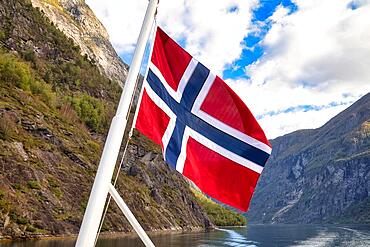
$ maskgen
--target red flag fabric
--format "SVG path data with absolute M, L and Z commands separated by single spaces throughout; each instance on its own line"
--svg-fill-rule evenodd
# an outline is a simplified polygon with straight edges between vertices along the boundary
M 157 28 L 152 54 L 150 59 L 148 72 L 145 78 L 135 126 L 140 132 L 151 139 L 162 147 L 164 158 L 168 164 L 195 183 L 204 193 L 221 202 L 246 212 L 259 177 L 271 152 L 271 146 L 261 128 L 245 104 L 227 84 L 184 50 L 161 29 Z

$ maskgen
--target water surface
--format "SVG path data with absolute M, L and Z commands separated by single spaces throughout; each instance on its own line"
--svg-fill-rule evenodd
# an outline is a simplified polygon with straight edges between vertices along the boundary
M 178 234 L 166 234 L 151 236 L 152 239 L 156 246 L 185 246 L 208 247 L 214 246 L 261 247 L 330 247 L 334 246 L 347 247 L 366 247 L 370 246 L 370 225 L 249 225 L 248 227 L 240 228 L 225 228 L 209 232 Z M 74 240 L 43 240 L 41 241 L 24 241 L 0 243 L 0 247 L 74 247 Z M 134 237 L 124 237 L 126 238 L 104 239 L 98 241 L 97 247 L 137 247 L 144 246 L 138 238 Z

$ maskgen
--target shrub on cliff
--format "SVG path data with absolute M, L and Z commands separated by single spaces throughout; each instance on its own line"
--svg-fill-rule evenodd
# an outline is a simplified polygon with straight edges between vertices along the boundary
M 246 225 L 246 218 L 242 215 L 231 210 L 220 205 L 208 198 L 200 192 L 193 189 L 194 190 L 192 190 L 199 204 L 203 207 L 213 224 L 217 226 L 242 226 Z
M 30 92 L 34 95 L 39 96 L 45 103 L 51 107 L 54 107 L 56 102 L 56 96 L 52 89 L 51 85 L 48 84 L 41 80 L 36 79 L 29 64 L 20 60 L 19 58 L 14 55 L 0 52 L 0 82 L 10 85 L 15 85 L 25 91 Z
M 104 103 L 100 100 L 90 96 L 86 93 L 82 93 L 72 97 L 67 97 L 67 100 L 71 105 L 77 113 L 80 119 L 91 129 L 96 132 L 99 132 L 103 130 L 107 127 L 107 112 L 105 108 Z

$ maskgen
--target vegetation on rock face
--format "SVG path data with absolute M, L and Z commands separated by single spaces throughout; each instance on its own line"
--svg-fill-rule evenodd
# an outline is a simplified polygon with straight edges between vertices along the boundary
M 127 73 L 127 65 L 125 65 L 116 53 L 109 41 L 108 33 L 100 22 L 96 17 L 93 12 L 83 0 L 79 1 L 59 0 L 31 0 L 34 7 L 38 8 L 55 24 L 58 29 L 62 30 L 66 36 L 72 38 L 79 47 L 82 53 L 87 55 L 91 61 L 99 61 L 96 63 L 101 72 L 107 76 L 107 77 L 120 83 L 124 83 Z
M 79 54 L 79 49 L 59 31 L 37 10 L 33 8 L 28 0 L 0 1 L 0 237 L 24 237 L 45 234 L 55 235 L 77 233 L 79 228 L 102 149 L 104 136 L 120 95 L 120 88 L 118 84 L 101 75 L 95 65 Z M 146 230 L 171 229 L 191 229 L 195 227 L 208 227 L 212 225 L 196 201 L 184 179 L 163 162 L 159 148 L 141 136 L 136 134 L 130 146 L 126 161 L 117 184 L 118 189 Z M 117 207 L 112 202 L 103 229 L 108 231 L 131 231 L 131 228 Z
M 359 100 L 318 129 L 297 131 L 271 141 L 273 148 L 272 154 L 263 172 L 255 192 L 250 209 L 247 215 L 249 220 L 253 222 L 276 223 L 370 223 L 370 185 L 369 181 L 370 175 L 370 92 Z
M 67 101 L 73 108 L 76 112 L 79 117 L 88 127 L 97 132 L 100 132 L 107 128 L 108 122 L 107 110 L 104 104 L 104 102 L 85 93 L 81 93 L 71 97 L 67 97 Z
M 7 200 L 5 191 L 0 190 L 0 213 L 4 213 L 9 212 L 9 211 L 11 207 L 11 203 Z
M 58 84 L 53 87 L 42 78 L 37 78 L 40 72 L 32 67 L 36 67 L 36 59 L 39 67 L 41 58 L 39 60 L 33 52 L 31 57 L 28 52 L 23 59 L 14 54 L 4 52 L 0 51 L 0 81 L 2 82 L 3 86 L 12 87 L 13 85 L 39 99 L 45 103 L 51 110 L 60 109 L 66 109 L 66 104 L 69 104 L 79 117 L 79 120 L 86 124 L 92 131 L 101 133 L 107 128 L 109 118 L 111 114 L 108 109 L 112 109 L 113 101 L 110 106 L 108 102 L 99 98 L 92 96 L 85 92 L 75 92 L 71 90 L 61 90 Z M 74 66 L 77 71 L 73 72 L 79 83 L 79 86 L 85 82 L 84 75 L 77 72 L 82 70 L 78 66 Z M 23 61 L 24 59 L 29 59 L 34 62 Z M 68 74 L 66 78 L 71 78 Z M 44 67 L 47 67 L 46 62 Z
M 34 95 L 40 97 L 40 99 L 50 107 L 55 107 L 56 99 L 56 94 L 52 91 L 52 87 L 48 84 L 41 80 L 40 81 L 35 78 L 34 73 L 31 68 L 30 64 L 24 62 L 19 58 L 12 54 L 7 54 L 0 51 L 0 79 L 1 83 L 10 85 L 14 85 L 26 92 L 29 92 Z
M 245 226 L 247 222 L 245 217 L 242 215 L 231 210 L 220 205 L 208 198 L 199 191 L 192 189 L 193 192 L 197 200 L 202 207 L 203 207 L 211 221 L 217 226 Z

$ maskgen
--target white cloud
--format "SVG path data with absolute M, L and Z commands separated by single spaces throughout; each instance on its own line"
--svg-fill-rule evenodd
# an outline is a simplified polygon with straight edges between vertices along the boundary
M 235 59 L 239 58 L 243 48 L 242 42 L 251 30 L 251 26 L 252 8 L 257 5 L 257 1 L 238 1 L 234 0 L 224 1 L 213 1 L 210 5 L 210 1 L 200 0 L 188 0 L 184 2 L 184 12 L 180 18 L 175 18 L 171 15 L 166 15 L 168 18 L 163 18 L 159 15 L 160 22 L 175 38 L 178 34 L 182 34 L 186 39 L 186 49 L 197 58 L 211 68 L 221 74 L 226 65 L 232 63 Z M 179 6 L 177 1 L 169 0 L 164 0 L 160 2 L 162 3 L 166 13 L 165 5 L 169 4 Z M 172 25 L 173 19 L 177 19 L 182 25 Z M 234 8 L 234 11 L 229 11 Z
M 271 19 L 273 23 L 271 28 L 262 42 L 265 48 L 265 55 L 256 63 L 248 67 L 247 70 L 254 83 L 263 84 L 277 81 L 295 85 L 300 84 L 325 90 L 340 86 L 351 84 L 356 84 L 357 86 L 369 84 L 370 72 L 368 65 L 370 61 L 370 24 L 368 17 L 370 10 L 370 4 L 354 10 L 348 8 L 349 1 L 343 0 L 332 1 L 312 0 L 313 1 L 297 0 L 298 11 L 290 15 L 286 15 L 280 6 Z
M 243 47 L 243 39 L 247 36 L 250 31 L 251 24 L 252 8 L 257 6 L 257 0 L 245 1 L 230 0 L 220 1 L 198 0 L 161 0 L 159 5 L 157 18 L 160 25 L 173 37 L 178 40 L 185 41 L 185 48 L 200 61 L 221 74 L 226 65 L 231 63 L 240 57 Z M 116 0 L 87 0 L 87 2 L 107 29 L 114 47 L 121 53 L 132 52 L 139 32 L 148 1 L 146 0 L 138 0 L 132 1 L 124 0 L 120 1 Z
M 273 138 L 300 129 L 313 128 L 317 128 L 321 126 L 331 118 L 343 110 L 363 95 L 363 91 L 356 93 L 356 86 L 346 94 L 347 90 L 339 88 L 330 92 L 301 87 L 292 87 L 288 84 L 282 82 L 271 84 L 255 84 L 245 80 L 227 80 L 228 84 L 237 92 L 246 103 L 252 112 L 258 119 L 268 138 Z M 301 106 L 316 106 L 323 109 L 310 109 L 306 110 Z M 290 108 L 299 108 L 291 112 Z
M 369 0 L 293 0 L 299 9 L 291 15 L 289 10 L 280 5 L 268 20 L 271 28 L 260 43 L 264 48 L 264 54 L 258 61 L 245 68 L 250 79 L 230 80 L 228 82 L 244 100 L 255 115 L 260 116 L 260 122 L 270 139 L 302 128 L 316 128 L 323 124 L 361 96 L 370 91 L 370 31 L 370 23 L 368 19 L 370 12 Z M 229 0 L 221 1 L 197 0 L 161 0 L 158 12 L 158 22 L 170 35 L 182 43 L 188 51 L 206 65 L 220 74 L 227 65 L 236 68 L 240 65 L 234 61 L 240 57 L 243 47 L 242 41 L 252 31 L 257 33 L 264 23 L 251 24 L 252 12 L 258 4 L 258 0 L 246 1 Z M 107 29 L 114 47 L 122 54 L 132 53 L 144 15 L 148 0 L 129 0 L 86 0 Z M 320 110 L 287 112 L 288 108 L 304 105 L 329 106 Z M 334 102 L 341 104 L 335 106 L 330 104 Z M 271 115 L 272 111 L 280 114 Z
M 314 0 L 310 1 L 302 0 L 295 0 L 298 9 L 295 13 L 288 15 L 288 11 L 280 5 L 269 19 L 271 23 L 271 28 L 261 42 L 264 47 L 264 54 L 257 62 L 245 68 L 251 80 L 241 80 L 229 83 L 240 93 L 255 114 L 264 116 L 260 121 L 265 128 L 268 135 L 271 138 L 302 128 L 315 128 L 320 126 L 361 96 L 370 91 L 370 72 L 369 68 L 370 60 L 370 23 L 368 19 L 370 12 L 370 6 L 364 1 L 357 1 L 358 8 L 353 10 L 349 7 L 349 1 L 341 0 Z M 328 105 L 333 102 L 344 102 L 341 106 L 331 107 L 318 111 L 281 113 L 275 116 L 263 115 L 271 111 L 283 111 L 293 106 L 306 105 Z
M 319 111 L 311 111 L 303 112 L 305 111 L 281 113 L 277 115 L 271 116 L 267 116 L 260 120 L 259 122 L 261 126 L 265 131 L 267 136 L 274 137 L 280 136 L 283 133 L 290 133 L 296 130 L 301 129 L 311 129 L 320 127 L 326 123 L 328 119 L 328 116 L 334 116 L 349 106 L 349 104 L 344 104 L 346 105 L 341 105 L 323 109 Z
M 86 2 L 94 12 L 95 14 L 103 24 L 109 33 L 112 44 L 119 53 L 124 53 L 133 52 L 135 45 L 145 13 L 148 2 L 147 0 L 124 1 L 116 0 L 86 0 Z

